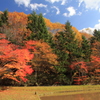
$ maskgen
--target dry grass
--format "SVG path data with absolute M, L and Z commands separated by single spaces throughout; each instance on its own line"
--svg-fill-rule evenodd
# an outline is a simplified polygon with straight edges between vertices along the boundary
M 9 90 L 1 91 L 0 94 L 0 100 L 40 100 L 40 98 L 38 97 L 45 96 L 50 96 L 65 95 L 77 94 L 84 93 L 91 93 L 89 92 L 93 93 L 96 92 L 100 92 L 100 85 L 85 85 L 87 86 L 83 85 L 85 86 L 81 85 L 83 86 L 53 86 L 37 87 L 10 87 L 10 88 Z

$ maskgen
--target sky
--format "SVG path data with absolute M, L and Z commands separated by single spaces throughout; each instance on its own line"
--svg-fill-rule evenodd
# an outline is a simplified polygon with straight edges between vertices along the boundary
M 75 27 L 79 30 L 81 30 L 85 28 L 98 29 L 100 28 L 100 0 L 0 0 L 0 11 L 3 11 L 7 9 L 9 12 L 13 12 L 15 11 L 19 12 L 23 12 L 27 14 L 29 14 L 33 12 L 34 11 L 38 14 L 42 13 L 45 18 L 50 19 L 51 22 L 59 22 L 63 24 L 65 24 L 67 21 L 68 20 L 70 21 L 71 25 Z

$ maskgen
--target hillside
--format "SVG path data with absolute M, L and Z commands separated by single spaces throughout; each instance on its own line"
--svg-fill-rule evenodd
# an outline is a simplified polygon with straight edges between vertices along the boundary
M 60 31 L 63 31 L 65 29 L 65 25 L 58 22 L 54 23 L 53 23 L 48 19 L 44 18 L 44 19 L 46 23 L 47 28 L 48 26 L 48 30 L 55 34 L 56 33 Z M 82 35 L 78 30 L 79 29 L 76 29 L 73 25 L 72 27 L 73 30 L 76 34 L 76 39 L 79 39 L 81 42 L 82 38 L 81 39 Z
M 2 10 L 1 12 L 0 10 L 0 14 L 3 14 Z
M 48 19 L 44 18 L 45 22 L 46 22 L 46 26 L 47 26 L 49 31 L 55 34 L 56 33 L 60 31 L 63 31 L 65 26 L 65 25 L 58 22 L 53 23 Z M 81 30 L 79 30 L 73 26 L 72 27 L 73 30 L 76 34 L 76 39 L 80 40 L 81 42 L 82 38 L 81 39 L 82 35 L 86 37 L 87 39 L 91 37 L 92 37 L 94 29 L 90 28 L 85 28 Z
M 63 31 L 65 27 L 65 25 L 58 22 L 52 23 L 49 19 L 45 18 L 44 19 L 44 20 L 48 29 L 48 31 L 54 34 L 60 31 Z M 79 39 L 81 42 L 82 38 L 81 38 L 83 34 L 86 38 L 89 38 L 93 35 L 91 35 L 93 32 L 93 30 L 89 28 L 81 30 L 79 30 L 73 26 L 72 27 L 73 30 L 76 34 L 76 39 Z M 17 16 L 18 20 L 22 19 L 21 20 L 21 22 L 24 22 L 22 20 L 25 18 L 26 21 L 27 18 L 26 17 L 30 15 L 26 15 L 25 13 L 21 12 L 9 12 L 8 15 L 11 16 L 11 18 L 15 19 L 12 17 L 16 16 Z M 1 12 L 0 10 L 0 14 L 3 14 L 2 10 Z M 23 19 L 22 18 L 21 16 L 23 16 Z M 17 22 L 18 22 L 18 21 L 17 20 Z M 26 23 L 27 22 L 25 22 L 25 23 Z M 30 33 L 30 32 L 29 31 L 29 33 Z
M 76 27 L 72 26 L 70 22 L 69 21 L 65 22 L 65 25 L 57 22 L 58 23 L 53 23 L 48 19 L 44 18 L 42 14 L 39 14 L 39 15 L 34 12 L 28 15 L 22 12 L 12 12 L 4 11 L 3 14 L 0 14 L 0 46 L 1 46 L 0 50 L 1 68 L 3 68 L 2 75 L 2 79 L 5 79 L 3 83 L 3 80 L 0 84 L 5 84 L 18 85 L 19 83 L 12 83 L 7 82 L 5 78 L 14 80 L 17 82 L 21 81 L 19 80 L 20 78 L 22 82 L 20 85 L 35 86 L 37 86 L 42 85 L 40 86 L 49 85 L 58 85 L 85 84 L 91 83 L 92 84 L 98 84 L 99 81 L 97 76 L 100 68 L 100 56 L 99 52 L 100 40 L 99 35 L 100 31 L 96 31 L 96 35 L 90 39 L 88 39 L 90 35 L 86 33 L 81 33 Z M 96 77 L 93 79 L 90 77 L 91 76 Z M 24 84 L 23 82 L 27 81 L 28 79 L 28 82 Z M 83 34 L 86 37 L 82 37 Z M 96 74 L 94 74 L 90 73 L 92 72 Z M 58 32 L 61 31 L 63 32 Z M 91 67 L 92 69 L 89 68 Z

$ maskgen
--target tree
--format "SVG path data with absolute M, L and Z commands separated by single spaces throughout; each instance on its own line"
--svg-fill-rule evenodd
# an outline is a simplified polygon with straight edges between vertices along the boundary
M 31 30 L 32 32 L 30 36 L 29 35 L 28 39 L 35 40 L 43 40 L 44 42 L 48 42 L 50 38 L 49 37 L 50 35 L 49 34 L 44 20 L 42 14 L 37 15 L 34 11 L 33 13 L 29 15 L 28 20 L 29 22 L 27 28 Z
M 95 28 L 93 35 L 93 37 L 91 37 L 91 43 L 95 43 L 93 42 L 98 41 L 100 42 L 100 30 L 96 30 Z
M 29 39 L 33 40 L 34 39 L 35 41 L 36 35 L 38 32 L 38 15 L 34 12 L 32 13 L 28 16 L 28 20 L 27 29 L 30 29 L 32 32 L 28 38 Z
M 61 32 L 58 32 L 55 36 L 55 53 L 57 54 L 58 58 L 59 66 L 56 66 L 57 69 L 59 73 L 59 76 L 58 76 L 60 80 L 61 83 L 64 84 L 71 84 L 71 71 L 69 66 L 74 60 L 78 60 L 75 58 L 79 58 L 80 57 L 80 53 L 79 50 L 81 49 L 79 49 L 77 41 L 75 39 L 75 34 L 72 29 L 72 25 L 71 27 L 69 20 L 65 25 L 65 30 Z
M 83 36 L 82 35 L 82 39 L 83 39 L 81 44 L 82 52 L 82 58 L 86 61 L 90 61 L 90 59 L 92 51 L 91 47 L 88 40 Z
M 96 41 L 94 43 L 93 42 L 91 47 L 92 51 L 92 55 L 98 57 L 100 57 L 100 42 Z
M 48 32 L 44 19 L 43 20 L 43 15 L 41 14 L 39 14 L 38 21 L 38 27 L 39 31 L 38 32 L 38 38 L 39 36 L 38 40 L 44 39 L 43 40 L 45 41 L 43 42 L 48 42 L 48 35 L 49 37 Z
M 0 14 L 0 32 L 3 32 L 4 31 L 4 27 L 3 26 L 8 24 L 7 20 L 8 22 L 8 11 L 6 10 Z
M 87 63 L 88 73 L 89 78 L 88 81 L 90 84 L 100 84 L 100 57 L 95 56 L 91 56 L 91 61 Z
M 4 33 L 6 34 L 8 41 L 9 39 L 12 43 L 19 44 L 23 44 L 23 42 L 26 38 L 27 37 L 30 35 L 31 31 L 28 29 L 26 27 L 28 20 L 27 15 L 23 13 L 16 12 L 10 13 L 9 11 L 8 16 L 8 21 L 7 19 L 8 25 L 4 25 L 3 28 L 4 26 Z
M 88 74 L 88 70 L 87 63 L 83 61 L 79 61 L 81 62 L 73 62 L 70 66 L 71 70 L 72 68 L 73 77 L 72 75 L 73 80 L 73 84 L 81 85 L 82 84 L 86 84 L 86 82 L 84 82 L 88 79 L 87 72 Z
M 52 85 L 55 81 L 55 76 L 57 72 L 56 71 L 54 67 L 56 64 L 57 66 L 57 57 L 52 51 L 52 50 L 48 44 L 44 42 L 40 41 L 33 42 L 31 39 L 30 41 L 26 43 L 33 45 L 34 45 L 36 50 L 32 53 L 34 53 L 34 58 L 31 63 L 32 67 L 33 65 L 34 72 L 32 76 L 28 77 L 29 79 L 29 84 L 32 85 Z
M 82 61 L 80 62 L 73 62 L 70 66 L 71 70 L 72 68 L 73 76 L 73 84 L 78 84 L 76 85 L 81 84 L 79 85 L 84 84 L 100 84 L 100 76 L 99 78 L 100 74 L 100 57 L 92 56 L 91 57 L 91 61 L 87 62 Z
M 8 16 L 8 11 L 6 9 L 4 12 L 0 14 L 0 27 L 4 26 L 3 25 L 3 24 L 7 24 Z
M 58 32 L 59 31 L 63 31 L 65 26 L 64 24 L 60 24 L 59 22 L 53 23 L 48 19 L 44 18 L 44 20 L 48 29 L 48 31 L 53 33 L 54 34 Z
M 11 41 L 6 40 L 4 36 L 4 34 L 0 34 L 1 39 L 0 40 L 0 78 L 2 79 L 6 78 L 14 80 L 18 82 L 19 82 L 21 78 L 25 83 L 27 80 L 25 77 L 27 76 L 27 75 L 32 73 L 33 71 L 33 70 L 29 64 L 28 66 L 28 63 L 26 62 L 28 62 L 33 58 L 33 54 L 30 53 L 28 49 L 28 47 L 23 47 L 15 45 L 11 43 L 9 42 Z

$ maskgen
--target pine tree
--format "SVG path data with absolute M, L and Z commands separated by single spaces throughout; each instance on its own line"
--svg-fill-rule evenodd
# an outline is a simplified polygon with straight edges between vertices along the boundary
M 2 17 L 3 23 L 6 23 L 7 25 L 8 15 L 8 11 L 6 10 L 2 13 L 4 13 Z
M 28 27 L 32 32 L 29 38 L 29 39 L 34 40 L 43 40 L 43 41 L 48 43 L 49 42 L 49 38 L 50 40 L 51 38 L 48 32 L 45 22 L 43 18 L 43 15 L 41 14 L 38 15 L 34 12 L 31 14 L 30 15 L 28 18 L 29 21 L 27 29 Z
M 2 14 L 0 14 L 0 27 L 2 27 L 3 23 L 2 18 Z
M 100 42 L 100 30 L 96 30 L 95 28 L 94 33 L 95 34 L 93 34 L 96 40 Z
M 46 43 L 48 39 L 48 32 L 45 22 L 43 18 L 43 15 L 41 14 L 39 14 L 38 21 L 38 30 L 39 28 L 38 33 L 38 39 L 43 39 Z
M 95 28 L 93 35 L 93 37 L 91 37 L 91 43 L 95 43 L 93 42 L 98 41 L 100 42 L 100 30 L 96 30 Z
M 78 42 L 75 38 L 75 33 L 72 29 L 72 26 L 71 26 L 69 21 L 67 21 L 66 25 L 65 23 L 65 27 L 66 41 L 66 49 L 68 52 L 68 57 L 69 55 L 68 62 L 70 63 L 74 61 L 75 59 L 76 61 L 76 58 L 80 56 L 79 47 L 78 46 Z M 79 53 L 78 54 L 78 52 L 79 52 Z
M 28 23 L 27 28 L 31 30 L 32 32 L 30 36 L 29 38 L 28 36 L 28 39 L 35 40 L 36 38 L 37 33 L 38 35 L 38 17 L 36 13 L 35 12 L 31 13 L 28 17 Z
M 81 44 L 82 50 L 82 54 L 83 52 L 82 56 L 85 61 L 90 61 L 90 57 L 92 52 L 89 42 L 83 35 L 82 38 L 83 40 Z
M 80 56 L 79 51 L 78 53 L 79 49 L 78 44 L 76 39 L 75 41 L 75 34 L 72 29 L 72 26 L 71 26 L 69 21 L 67 21 L 67 23 L 65 25 L 65 30 L 56 34 L 55 37 L 55 53 L 57 54 L 58 58 L 59 66 L 56 66 L 57 71 L 58 69 L 59 75 L 58 77 L 61 77 L 59 78 L 63 84 L 71 84 L 71 68 L 70 70 L 69 66 L 75 59 L 76 61 L 76 58 Z M 66 80 L 65 78 L 66 76 Z
M 1 27 L 5 24 L 7 24 L 8 16 L 8 11 L 6 10 L 1 14 L 0 15 L 0 27 Z

